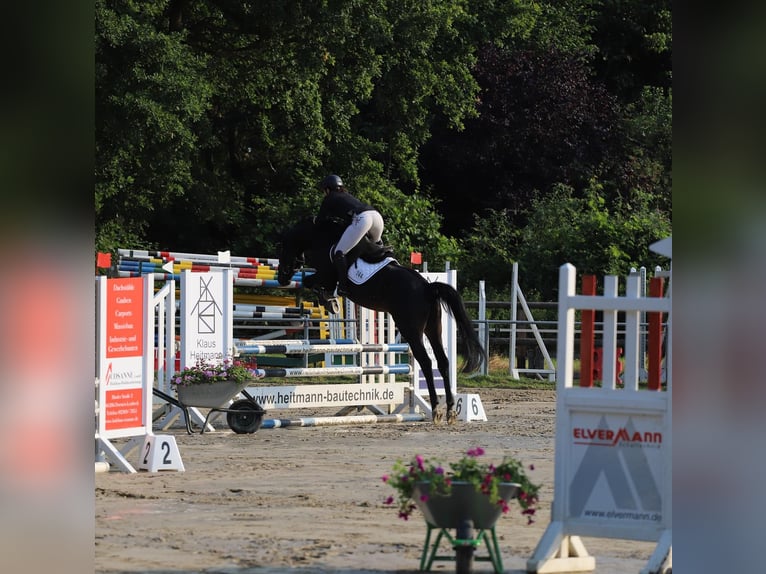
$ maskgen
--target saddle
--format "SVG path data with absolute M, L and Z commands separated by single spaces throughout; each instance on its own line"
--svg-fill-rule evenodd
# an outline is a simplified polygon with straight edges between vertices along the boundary
M 372 264 L 381 262 L 388 258 L 394 258 L 393 246 L 385 245 L 381 243 L 372 242 L 366 235 L 353 249 L 346 254 L 346 259 L 349 269 L 358 259 Z M 329 255 L 331 262 L 336 251 L 337 243 L 333 243 L 330 248 Z
M 366 236 L 346 255 L 349 266 L 358 259 L 371 263 L 377 263 L 382 261 L 388 257 L 394 257 L 393 247 L 379 243 L 373 242 Z

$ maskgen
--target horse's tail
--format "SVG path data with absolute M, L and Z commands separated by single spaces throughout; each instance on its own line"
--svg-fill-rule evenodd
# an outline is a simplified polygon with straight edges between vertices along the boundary
M 468 315 L 460 295 L 451 285 L 441 282 L 433 282 L 432 286 L 440 303 L 444 304 L 455 320 L 458 334 L 463 341 L 465 362 L 460 372 L 472 372 L 478 370 L 482 360 L 487 361 L 487 355 L 473 327 L 472 321 Z

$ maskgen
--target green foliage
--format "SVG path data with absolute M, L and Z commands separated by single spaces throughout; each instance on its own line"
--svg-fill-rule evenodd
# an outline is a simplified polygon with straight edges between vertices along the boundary
M 640 1 L 604 0 L 598 3 L 591 22 L 593 28 L 592 41 L 598 52 L 593 61 L 593 68 L 597 75 L 622 102 L 629 103 L 637 99 L 645 86 L 670 87 L 672 79 L 672 24 L 670 0 L 648 0 Z
M 506 210 L 487 209 L 481 216 L 474 215 L 474 224 L 468 235 L 461 243 L 463 254 L 456 264 L 460 271 L 459 278 L 462 285 L 475 286 L 481 279 L 485 281 L 486 296 L 490 299 L 495 299 L 500 292 L 510 293 L 514 248 L 517 243 L 518 232 L 512 228 L 512 215 Z
M 193 128 L 207 110 L 212 94 L 212 86 L 205 74 L 206 56 L 193 52 L 182 34 L 169 34 L 157 29 L 155 22 L 162 13 L 163 4 L 126 1 L 110 3 L 98 0 L 96 4 L 96 76 L 97 104 L 95 201 L 97 245 L 114 247 L 132 242 L 147 229 L 148 214 L 158 206 L 167 205 L 183 194 L 186 187 L 193 181 L 192 168 L 198 137 Z
M 563 259 L 601 273 L 652 262 L 645 245 L 670 232 L 671 196 L 672 93 L 670 89 L 671 7 L 667 0 L 620 2 L 495 0 L 326 0 L 322 2 L 161 0 L 97 0 L 95 5 L 96 89 L 95 217 L 97 250 L 114 252 L 118 247 L 209 252 L 224 250 L 260 257 L 276 255 L 280 231 L 301 217 L 315 213 L 321 199 L 315 183 L 326 173 L 340 173 L 352 192 L 380 209 L 386 220 L 385 238 L 403 263 L 417 249 L 435 270 L 450 260 L 465 286 L 485 278 L 489 294 L 508 293 L 512 261 L 519 260 L 526 296 L 555 292 L 556 269 Z
M 617 204 L 610 210 L 603 196 L 599 194 L 600 185 L 593 181 L 581 197 L 576 197 L 571 187 L 557 185 L 551 194 L 534 200 L 529 219 L 529 225 L 523 230 L 519 255 L 520 274 L 528 284 L 538 286 L 534 294 L 526 293 L 527 298 L 549 301 L 556 300 L 558 269 L 563 263 L 572 263 L 580 273 L 626 275 L 631 267 L 645 266 L 652 268 L 661 258 L 649 252 L 648 245 L 670 234 L 670 224 L 665 214 L 650 207 L 647 203 Z

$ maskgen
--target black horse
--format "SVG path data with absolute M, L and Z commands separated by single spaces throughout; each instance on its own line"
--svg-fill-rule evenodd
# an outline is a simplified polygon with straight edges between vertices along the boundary
M 486 356 L 459 294 L 452 286 L 441 282 L 429 282 L 416 271 L 391 262 L 363 284 L 357 285 L 350 280 L 348 298 L 366 308 L 390 313 L 402 337 L 409 345 L 414 357 L 422 369 L 428 385 L 433 422 L 441 421 L 430 358 L 423 343 L 423 333 L 427 336 L 435 354 L 438 368 L 443 378 L 446 397 L 446 420 L 451 423 L 456 417 L 449 376 L 449 361 L 441 341 L 441 305 L 454 317 L 462 343 L 464 359 L 463 372 L 475 371 Z M 332 221 L 316 222 L 312 219 L 305 219 L 283 233 L 277 278 L 281 285 L 289 284 L 294 273 L 304 263 L 317 271 L 304 279 L 303 285 L 318 292 L 321 300 L 325 301 L 333 291 L 338 278 L 330 257 L 331 250 L 346 227 L 340 222 Z M 367 260 L 380 261 L 386 250 L 365 239 L 346 256 L 350 263 L 358 257 Z

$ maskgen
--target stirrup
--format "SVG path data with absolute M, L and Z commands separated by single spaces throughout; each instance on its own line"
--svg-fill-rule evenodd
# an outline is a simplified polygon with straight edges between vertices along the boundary
M 330 314 L 337 315 L 340 313 L 340 305 L 337 297 L 329 297 L 326 302 L 328 309 L 327 309 Z

